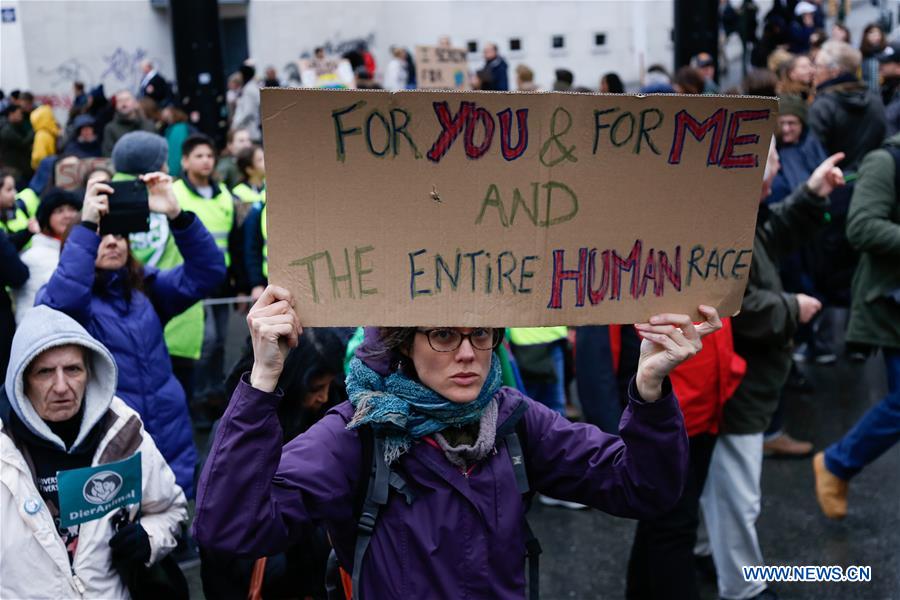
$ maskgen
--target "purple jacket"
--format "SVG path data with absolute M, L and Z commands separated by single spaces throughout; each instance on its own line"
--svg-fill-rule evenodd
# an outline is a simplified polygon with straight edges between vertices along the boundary
M 250 387 L 246 374 L 236 389 L 221 424 L 199 482 L 194 531 L 200 545 L 211 550 L 251 557 L 273 554 L 287 548 L 310 524 L 321 523 L 327 528 L 344 569 L 351 569 L 356 530 L 353 506 L 363 457 L 357 432 L 345 428 L 354 411 L 348 401 L 334 408 L 309 430 L 283 447 L 276 409 L 281 393 L 268 394 Z M 393 466 L 417 495 L 411 504 L 394 492 L 380 513 L 361 576 L 363 598 L 523 598 L 525 594 L 525 541 L 522 497 L 517 490 L 514 471 L 503 443 L 467 477 L 433 446 L 419 442 Z M 520 402 L 527 402 L 523 446 L 531 489 L 557 498 L 581 502 L 615 515 L 634 518 L 653 517 L 670 509 L 681 496 L 688 465 L 688 441 L 681 412 L 672 393 L 654 403 L 640 402 L 632 381 L 629 402 L 620 421 L 620 437 L 608 435 L 592 425 L 571 422 L 508 387 L 497 393 L 501 424 Z

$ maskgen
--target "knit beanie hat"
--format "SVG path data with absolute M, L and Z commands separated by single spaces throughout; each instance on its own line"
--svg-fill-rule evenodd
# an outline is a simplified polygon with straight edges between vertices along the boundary
M 794 95 L 784 95 L 779 100 L 779 115 L 792 115 L 798 117 L 805 127 L 807 123 L 807 104 L 801 97 Z
M 159 171 L 166 162 L 168 154 L 168 145 L 166 139 L 159 135 L 143 131 L 136 131 L 125 134 L 117 141 L 113 149 L 111 157 L 115 171 L 132 175 L 139 175 L 152 172 Z
M 78 196 L 71 192 L 58 188 L 51 188 L 42 198 L 36 212 L 36 217 L 42 231 L 49 230 L 49 220 L 51 215 L 56 208 L 65 205 L 69 205 L 80 211 L 82 207 L 82 203 Z

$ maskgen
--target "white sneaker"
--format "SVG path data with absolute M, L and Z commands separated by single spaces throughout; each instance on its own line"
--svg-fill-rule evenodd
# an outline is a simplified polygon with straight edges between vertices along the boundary
M 562 500 L 554 498 L 541 494 L 539 496 L 539 500 L 543 505 L 560 507 L 575 510 L 580 510 L 590 508 L 587 506 L 580 503 Z

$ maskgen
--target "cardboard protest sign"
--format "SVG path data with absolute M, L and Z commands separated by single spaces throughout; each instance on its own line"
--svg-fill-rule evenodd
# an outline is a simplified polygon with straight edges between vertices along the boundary
M 110 172 L 114 172 L 111 159 L 102 157 L 92 158 L 84 158 L 80 159 L 73 157 L 69 157 L 57 161 L 54 168 L 54 181 L 56 186 L 68 191 L 72 191 L 83 187 L 85 177 L 93 171 L 99 169 L 104 169 Z
M 659 312 L 677 311 L 697 315 L 697 304 L 714 305 L 724 316 L 737 312 L 748 277 L 762 177 L 777 107 L 776 100 L 753 97 L 423 92 L 337 91 L 266 89 L 261 96 L 267 164 L 269 270 L 271 282 L 292 289 L 305 326 L 372 325 L 540 326 L 637 322 Z
M 348 60 L 335 57 L 329 57 L 321 59 L 300 60 L 300 71 L 302 84 L 306 87 L 333 89 L 347 89 L 355 87 L 355 80 L 352 67 Z
M 111 512 L 127 505 L 140 504 L 142 496 L 141 452 L 121 461 L 90 467 L 57 472 L 60 522 L 63 527 L 69 527 L 100 518 Z
M 415 62 L 417 73 L 417 88 L 422 89 L 468 89 L 468 74 L 467 53 L 465 49 L 440 47 L 436 46 L 416 46 Z

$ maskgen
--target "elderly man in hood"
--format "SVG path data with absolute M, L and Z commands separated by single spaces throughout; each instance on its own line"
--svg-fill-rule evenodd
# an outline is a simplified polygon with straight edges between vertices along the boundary
M 4 388 L 0 394 L 0 585 L 0 597 L 84 598 L 130 598 L 121 574 L 142 564 L 151 566 L 176 546 L 175 533 L 187 518 L 186 499 L 173 474 L 144 428 L 139 416 L 116 396 L 117 368 L 110 352 L 71 317 L 42 305 L 30 311 L 15 334 Z M 126 459 L 140 452 L 142 497 L 140 504 L 127 505 L 129 523 L 117 531 L 113 526 L 114 510 L 76 526 L 62 527 L 59 512 L 58 472 L 106 464 Z

